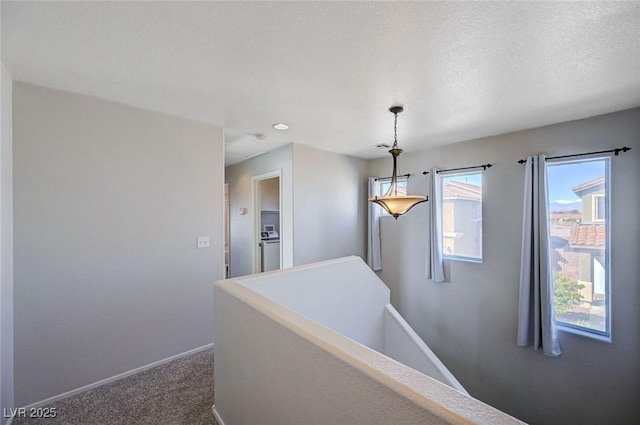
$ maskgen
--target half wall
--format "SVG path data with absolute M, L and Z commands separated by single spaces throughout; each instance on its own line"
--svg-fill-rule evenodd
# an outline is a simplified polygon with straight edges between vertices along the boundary
M 328 423 L 362 425 L 390 424 L 445 424 L 474 423 L 513 424 L 522 422 L 471 397 L 425 345 L 411 348 L 401 338 L 401 333 L 412 334 L 403 327 L 405 323 L 389 303 L 389 291 L 358 256 L 345 258 L 230 280 L 216 282 L 215 290 L 215 414 L 220 424 L 324 424 Z M 386 345 L 411 360 L 421 349 L 437 372 L 432 378 L 383 354 Z

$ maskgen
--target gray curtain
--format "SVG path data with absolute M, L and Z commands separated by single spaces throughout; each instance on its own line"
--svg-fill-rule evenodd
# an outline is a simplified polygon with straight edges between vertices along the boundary
M 367 263 L 371 268 L 372 270 L 377 271 L 382 269 L 381 260 L 380 220 L 381 207 L 373 202 L 368 202 L 368 232 L 367 255 Z M 377 187 L 376 177 L 369 177 L 368 184 L 368 194 L 369 198 L 376 195 Z
M 429 207 L 429 226 L 430 232 L 429 257 L 426 262 L 426 277 L 436 282 L 441 282 L 445 280 L 443 257 L 442 220 L 442 214 L 443 198 L 441 181 L 438 173 L 438 169 L 434 168 L 430 170 L 430 198 L 428 203 Z
M 548 192 L 546 167 L 544 154 L 527 158 L 524 193 L 523 224 L 521 260 L 517 343 L 521 346 L 533 345 L 536 350 L 542 348 L 545 355 L 554 356 L 561 354 L 554 317 L 552 272 L 550 262 L 550 237 L 548 217 Z

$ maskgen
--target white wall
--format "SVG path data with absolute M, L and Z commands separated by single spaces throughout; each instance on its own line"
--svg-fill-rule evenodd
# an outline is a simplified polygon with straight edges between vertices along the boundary
M 351 255 L 355 255 L 366 259 L 367 183 L 367 162 L 362 159 L 319 150 L 303 145 L 296 144 L 293 148 L 294 214 L 294 265 L 298 265 Z
M 384 353 L 385 332 L 384 313 L 385 306 L 389 301 L 389 290 L 360 258 L 352 257 L 302 266 L 275 273 L 261 274 L 251 278 L 237 280 L 243 285 L 296 312 L 360 343 L 379 352 Z
M 223 136 L 221 128 L 83 96 L 17 83 L 14 87 L 14 131 L 15 329 L 15 365 L 16 405 L 26 405 L 213 342 L 212 282 L 223 276 Z M 196 249 L 196 236 L 210 236 L 210 249 Z
M 640 206 L 640 108 L 612 114 L 437 148 L 401 156 L 400 162 L 403 172 L 419 173 L 434 166 L 445 168 L 469 166 L 490 162 L 495 165 L 483 174 L 484 263 L 445 262 L 448 283 L 437 284 L 424 278 L 426 244 L 427 240 L 426 209 L 419 206 L 397 221 L 392 219 L 382 221 L 382 278 L 391 288 L 392 301 L 402 315 L 472 395 L 527 422 L 542 424 L 621 424 L 633 422 L 640 416 L 640 287 L 638 277 L 640 273 L 640 222 L 637 217 Z M 518 160 L 532 154 L 560 155 L 602 150 L 626 145 L 632 147 L 631 152 L 612 158 L 612 343 L 605 343 L 566 333 L 559 334 L 564 354 L 554 359 L 516 344 L 516 326 L 521 233 L 522 196 L 524 171 Z M 371 162 L 371 175 L 388 175 L 390 167 L 388 157 Z M 426 189 L 426 178 L 418 177 L 409 180 L 415 192 Z
M 14 407 L 13 338 L 13 210 L 12 145 L 12 80 L 2 64 L 1 69 L 0 98 L 1 126 L 0 135 L 1 139 L 0 154 L 0 283 L 0 408 L 3 412 L 7 409 Z M 5 424 L 7 420 L 3 414 L 0 423 Z
M 252 258 L 254 247 L 254 228 L 252 204 L 252 177 L 274 171 L 282 170 L 281 192 L 282 202 L 281 221 L 283 227 L 280 231 L 280 238 L 283 255 L 282 261 L 285 268 L 293 265 L 293 185 L 292 162 L 292 145 L 287 145 L 281 148 L 225 168 L 225 182 L 229 183 L 230 207 L 230 275 L 236 277 L 253 273 Z M 247 214 L 241 214 L 240 208 L 247 208 Z
M 406 365 L 456 389 L 461 392 L 468 395 L 465 389 L 433 352 L 408 324 L 391 304 L 386 304 L 384 311 L 384 349 L 383 353 L 389 357 Z
M 360 257 L 350 256 L 301 266 L 276 272 L 260 274 L 234 280 L 238 283 L 297 313 L 347 337 L 417 370 L 466 394 L 465 390 L 429 348 L 417 335 L 391 305 L 389 290 Z

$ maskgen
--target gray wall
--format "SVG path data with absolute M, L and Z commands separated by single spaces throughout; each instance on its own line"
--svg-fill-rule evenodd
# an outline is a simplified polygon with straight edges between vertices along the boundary
M 108 101 L 17 83 L 13 92 L 14 142 L 13 147 L 14 169 L 15 291 L 15 393 L 17 406 L 33 403 L 212 342 L 212 283 L 223 276 L 223 136 L 221 128 L 136 109 Z M 211 249 L 196 249 L 196 236 L 210 236 Z
M 366 238 L 367 204 L 361 201 L 367 197 L 367 161 L 361 159 L 320 150 L 303 145 L 295 144 L 293 149 L 294 201 L 294 265 L 298 265 L 350 255 L 356 255 L 366 260 Z
M 447 283 L 437 284 L 424 278 L 426 244 L 427 240 L 426 207 L 419 206 L 398 220 L 382 218 L 383 262 L 382 278 L 390 286 L 393 304 L 473 396 L 532 424 L 629 424 L 640 418 L 640 288 L 640 222 L 637 217 L 640 206 L 640 108 L 607 115 L 432 149 L 399 157 L 403 172 L 419 173 L 434 166 L 445 168 L 469 166 L 490 162 L 495 166 L 485 172 L 483 181 L 484 259 L 482 264 L 446 261 Z M 531 154 L 544 153 L 551 156 L 607 149 L 629 145 L 633 150 L 612 159 L 612 343 L 605 343 L 566 333 L 560 333 L 563 354 L 556 358 L 545 357 L 541 352 L 516 346 L 516 330 L 524 169 L 516 161 Z M 388 175 L 391 162 L 386 158 L 370 162 L 371 174 Z M 426 189 L 426 179 L 419 177 L 410 179 L 414 192 Z
M 12 151 L 12 81 L 5 68 L 1 66 L 0 99 L 1 122 L 0 171 L 0 275 L 0 407 L 4 413 L 6 409 L 14 407 L 13 366 L 13 236 Z M 3 413 L 0 423 L 5 424 L 7 419 Z
M 235 277 L 253 273 L 252 262 L 252 257 L 254 230 L 252 203 L 252 177 L 258 175 L 282 169 L 281 193 L 282 201 L 281 219 L 283 227 L 280 231 L 284 266 L 291 266 L 293 255 L 293 239 L 292 235 L 293 223 L 293 185 L 292 162 L 292 145 L 287 145 L 273 151 L 225 168 L 225 182 L 229 184 L 230 208 L 230 276 Z M 247 208 L 248 212 L 244 215 L 240 213 L 240 208 Z

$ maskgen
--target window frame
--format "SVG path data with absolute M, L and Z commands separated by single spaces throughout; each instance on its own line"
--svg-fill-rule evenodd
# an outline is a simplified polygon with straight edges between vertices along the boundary
M 378 196 L 379 197 L 383 196 L 387 192 L 381 190 L 383 184 L 388 183 L 389 185 L 393 177 L 386 177 L 382 178 L 377 178 L 375 181 L 375 192 L 374 196 Z M 406 189 L 408 190 L 408 183 L 409 177 L 405 175 L 400 175 L 402 176 L 397 176 L 397 185 L 404 183 Z M 384 216 L 392 217 L 392 215 L 387 212 L 384 208 L 380 208 L 380 217 L 386 217 Z
M 480 175 L 482 184 L 480 189 L 484 189 L 484 179 L 483 170 L 469 170 L 467 171 L 443 171 L 439 172 L 440 179 L 439 183 L 442 196 L 442 203 L 439 207 L 440 217 L 442 225 L 441 236 L 443 245 L 442 248 L 442 258 L 445 260 L 449 260 L 467 262 L 481 264 L 483 261 L 483 224 L 484 222 L 482 217 L 483 207 L 484 190 L 481 191 L 480 206 L 480 219 L 477 218 L 478 209 L 476 207 L 474 221 L 481 221 L 480 230 L 479 253 L 479 257 L 451 254 L 444 253 L 444 239 L 446 234 L 457 233 L 455 232 L 445 232 L 444 227 L 444 208 L 445 204 L 444 193 L 444 179 L 448 177 L 452 177 L 470 175 Z
M 592 197 L 592 223 L 605 224 L 605 248 L 604 252 L 605 274 L 605 330 L 601 331 L 597 329 L 589 328 L 575 324 L 562 321 L 557 318 L 554 310 L 554 318 L 557 329 L 564 332 L 582 336 L 596 340 L 611 343 L 612 341 L 612 331 L 611 327 L 612 319 L 611 296 L 612 275 L 611 270 L 611 167 L 611 154 L 595 154 L 591 155 L 584 155 L 579 158 L 569 159 L 565 158 L 549 159 L 545 160 L 545 167 L 548 168 L 556 165 L 571 164 L 575 164 L 583 162 L 589 162 L 604 161 L 604 194 L 594 194 Z M 595 199 L 597 196 L 604 197 L 605 211 L 605 220 L 597 219 L 596 212 Z M 551 201 L 548 193 L 547 202 Z M 553 250 L 549 247 L 549 254 Z M 550 223 L 550 211 L 548 211 L 549 217 Z M 593 270 L 593 264 L 589 265 Z M 582 209 L 586 208 L 583 204 Z
M 592 198 L 592 221 L 596 223 L 602 223 L 606 222 L 606 217 L 608 208 L 606 204 L 606 196 L 603 194 L 594 194 Z M 604 218 L 600 218 L 599 215 L 600 209 L 598 200 L 604 198 L 604 207 L 605 211 Z M 606 181 L 606 176 L 605 179 Z

